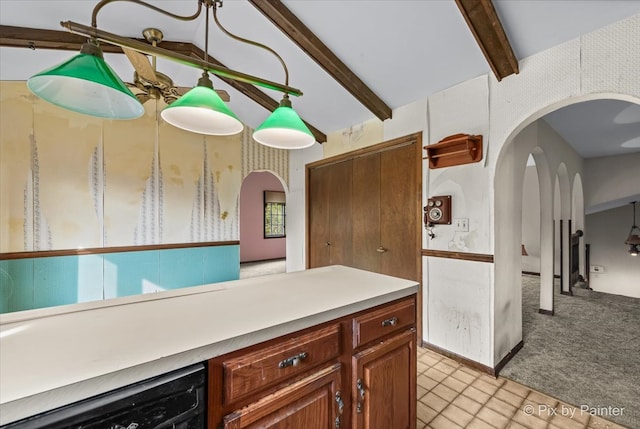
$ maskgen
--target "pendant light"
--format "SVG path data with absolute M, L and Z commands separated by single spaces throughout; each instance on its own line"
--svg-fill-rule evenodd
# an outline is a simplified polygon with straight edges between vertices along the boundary
M 223 136 L 237 134 L 243 130 L 243 125 L 215 91 L 207 72 L 205 71 L 195 87 L 162 110 L 161 116 L 165 121 L 174 126 L 188 131 L 203 134 Z
M 102 50 L 95 41 L 91 40 L 82 45 L 80 53 L 72 58 L 56 66 L 41 72 L 28 79 L 27 86 L 37 96 L 55 105 L 78 113 L 110 119 L 135 119 L 143 115 L 145 109 L 135 96 L 104 60 Z
M 224 136 L 240 133 L 244 127 L 237 117 L 214 90 L 213 85 L 205 69 L 196 86 L 161 111 L 161 117 L 167 122 L 176 127 L 192 132 L 203 134 Z M 209 20 L 209 9 L 213 6 L 215 14 L 216 7 L 214 3 L 206 3 L 205 20 L 205 62 L 208 62 Z
M 634 202 L 629 203 L 633 205 L 633 214 L 632 225 L 628 236 L 625 242 L 625 244 L 629 245 L 629 254 L 633 256 L 637 256 L 640 250 L 640 228 L 636 225 L 635 216 L 635 208 L 637 201 L 632 201 Z
M 191 15 L 181 16 L 141 0 L 125 0 L 182 21 L 194 21 L 200 16 L 204 8 L 206 13 L 206 34 L 204 59 L 192 57 L 140 41 L 101 30 L 97 25 L 97 18 L 101 9 L 114 0 L 102 0 L 97 3 L 92 12 L 91 27 L 70 21 L 60 22 L 62 26 L 73 33 L 87 36 L 90 40 L 83 45 L 80 54 L 64 63 L 35 75 L 28 80 L 27 85 L 34 94 L 58 106 L 81 113 L 109 119 L 133 119 L 144 115 L 144 109 L 141 103 L 125 84 L 105 62 L 98 41 L 141 53 L 164 58 L 200 69 L 203 73 L 196 86 L 165 108 L 160 115 L 167 123 L 187 131 L 211 135 L 231 135 L 241 132 L 244 127 L 242 123 L 214 90 L 209 73 L 225 78 L 283 92 L 284 96 L 275 110 L 255 131 L 254 138 L 259 143 L 276 148 L 295 149 L 311 146 L 315 141 L 313 134 L 291 106 L 289 95 L 301 96 L 303 92 L 288 85 L 288 71 L 285 63 L 278 53 L 264 44 L 239 37 L 226 30 L 218 21 L 217 9 L 222 6 L 222 0 L 193 0 L 197 5 L 197 11 Z M 221 64 L 209 62 L 208 49 L 210 8 L 219 29 L 230 37 L 242 42 L 267 50 L 277 57 L 283 67 L 285 75 L 285 84 L 279 83 L 227 68 Z M 130 59 L 136 69 L 137 64 Z
M 312 146 L 315 142 L 315 138 L 309 129 L 296 112 L 292 108 L 288 95 L 285 94 L 282 99 L 278 108 L 254 131 L 253 136 L 254 140 L 261 144 L 280 149 L 300 149 Z
M 253 133 L 253 139 L 260 144 L 271 147 L 281 149 L 300 149 L 308 147 L 315 143 L 315 138 L 306 125 L 299 116 L 293 109 L 289 98 L 289 94 L 285 92 L 279 105 Z M 285 86 L 288 86 L 289 80 L 288 69 L 282 57 L 273 49 L 261 43 L 240 37 L 228 31 L 219 21 L 217 15 L 217 9 L 218 5 L 216 1 L 213 7 L 213 14 L 214 20 L 218 28 L 224 33 L 235 40 L 261 48 L 273 54 L 279 61 L 283 68 L 285 76 Z

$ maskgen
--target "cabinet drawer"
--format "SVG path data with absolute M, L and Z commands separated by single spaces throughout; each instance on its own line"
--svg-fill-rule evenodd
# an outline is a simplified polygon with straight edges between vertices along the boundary
M 353 319 L 353 347 L 356 348 L 378 338 L 415 324 L 416 313 L 415 312 L 415 301 L 412 299 L 407 299 L 364 314 Z
M 288 340 L 282 341 L 262 349 L 247 353 L 237 357 L 223 361 L 224 404 L 229 404 L 303 373 L 316 366 L 336 358 L 340 355 L 340 326 L 336 324 Z

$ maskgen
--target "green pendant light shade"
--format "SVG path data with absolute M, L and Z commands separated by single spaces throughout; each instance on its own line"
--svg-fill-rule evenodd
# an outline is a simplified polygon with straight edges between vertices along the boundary
M 63 63 L 32 76 L 27 82 L 28 88 L 37 96 L 57 106 L 83 114 L 110 119 L 134 119 L 144 115 L 144 107 L 103 59 L 102 50 L 93 42 L 82 44 L 81 53 Z
M 253 138 L 259 143 L 268 146 L 280 149 L 300 149 L 312 146 L 315 142 L 315 138 L 311 132 L 296 112 L 292 109 L 290 100 L 286 94 L 281 101 L 279 107 L 257 128 L 253 134 Z
M 244 127 L 237 117 L 228 107 L 213 88 L 211 81 L 206 71 L 197 83 L 199 84 L 161 111 L 161 117 L 167 122 L 176 127 L 192 132 L 210 135 L 232 135 L 241 132 Z

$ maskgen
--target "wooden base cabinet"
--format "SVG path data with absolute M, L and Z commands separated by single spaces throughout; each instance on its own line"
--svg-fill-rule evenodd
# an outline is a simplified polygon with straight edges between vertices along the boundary
M 340 365 L 338 364 L 316 373 L 257 401 L 244 408 L 224 417 L 224 429 L 304 428 L 309 429 L 334 429 L 342 427 L 341 421 L 344 410 L 344 402 L 342 398 L 341 387 Z
M 370 429 L 416 429 L 416 295 L 407 297 L 225 355 L 212 359 L 208 363 L 208 429 L 282 428 L 327 429 L 363 428 Z
M 415 331 L 409 330 L 381 342 L 354 355 L 353 360 L 353 377 L 354 381 L 352 397 L 356 399 L 352 419 L 354 428 L 363 429 L 404 429 L 415 428 L 416 420 L 415 412 L 416 398 L 416 348 Z

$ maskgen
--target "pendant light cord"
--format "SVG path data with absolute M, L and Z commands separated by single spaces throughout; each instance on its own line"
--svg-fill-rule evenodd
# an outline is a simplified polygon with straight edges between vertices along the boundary
M 280 55 L 273 49 L 261 43 L 247 39 L 243 38 L 233 34 L 223 27 L 219 21 L 217 15 L 217 9 L 218 5 L 222 7 L 222 0 L 215 0 L 213 6 L 213 14 L 214 20 L 219 29 L 228 36 L 234 39 L 247 44 L 261 48 L 270 52 L 279 60 L 284 70 L 285 76 L 285 85 L 288 85 L 289 81 L 289 76 L 288 69 L 284 61 Z

